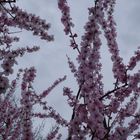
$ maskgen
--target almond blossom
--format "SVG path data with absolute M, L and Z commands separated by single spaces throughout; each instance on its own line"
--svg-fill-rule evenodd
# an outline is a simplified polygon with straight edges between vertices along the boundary
M 117 36 L 116 23 L 114 17 L 114 15 L 116 0 L 95 0 L 93 6 L 88 8 L 88 20 L 83 27 L 84 31 L 79 44 L 77 42 L 78 34 L 73 32 L 74 24 L 71 17 L 69 3 L 65 0 L 58 0 L 58 7 L 62 15 L 61 21 L 64 26 L 64 31 L 66 35 L 69 35 L 70 41 L 70 47 L 77 51 L 76 63 L 70 59 L 70 53 L 67 57 L 68 63 L 70 70 L 74 75 L 77 85 L 78 91 L 74 90 L 70 87 L 66 86 L 62 89 L 63 96 L 66 96 L 67 103 L 72 111 L 70 118 L 65 118 L 51 106 L 48 104 L 47 98 L 59 84 L 66 80 L 67 80 L 65 75 L 61 78 L 59 78 L 53 82 L 53 84 L 46 88 L 46 89 L 39 93 L 36 90 L 33 83 L 37 75 L 36 70 L 32 65 L 30 68 L 21 68 L 20 67 L 15 79 L 9 79 L 15 71 L 14 66 L 19 64 L 18 57 L 22 57 L 27 53 L 32 53 L 38 51 L 41 47 L 34 45 L 32 47 L 28 46 L 28 40 L 26 46 L 14 49 L 13 44 L 20 41 L 20 37 L 15 35 L 13 32 L 11 36 L 11 27 L 20 29 L 21 31 L 25 30 L 31 32 L 34 37 L 34 35 L 47 42 L 54 41 L 54 36 L 49 34 L 49 30 L 52 25 L 45 20 L 34 14 L 26 12 L 14 4 L 9 2 L 9 7 L 7 1 L 0 1 L 1 6 L 0 7 L 0 59 L 0 111 L 0 139 L 5 140 L 38 140 L 39 138 L 33 128 L 34 119 L 52 119 L 56 125 L 48 134 L 44 128 L 46 135 L 41 137 L 42 139 L 51 140 L 57 139 L 58 140 L 64 139 L 63 134 L 61 130 L 64 129 L 67 131 L 67 140 L 127 140 L 131 135 L 135 139 L 139 139 L 140 135 L 139 131 L 140 121 L 139 97 L 140 89 L 140 70 L 133 72 L 134 69 L 140 60 L 140 53 L 139 48 L 135 51 L 134 55 L 130 57 L 128 64 L 125 64 L 120 54 L 119 46 L 117 42 Z M 101 48 L 103 47 L 101 35 L 104 35 L 112 63 L 112 73 L 115 82 L 113 87 L 107 91 L 105 90 L 103 80 L 101 57 Z M 17 90 L 19 86 L 19 90 L 17 94 Z M 35 109 L 39 106 L 39 110 Z

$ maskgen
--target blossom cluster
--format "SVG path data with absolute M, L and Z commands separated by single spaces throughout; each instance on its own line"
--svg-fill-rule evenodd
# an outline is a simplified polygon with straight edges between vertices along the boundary
M 69 35 L 71 31 L 71 27 L 75 26 L 74 25 L 71 21 L 72 20 L 70 16 L 70 9 L 68 5 L 66 0 L 58 0 L 58 6 L 62 13 L 62 16 L 61 21 L 63 24 L 65 28 L 64 27 L 64 31 L 67 36 L 68 33 Z
M 13 44 L 19 41 L 19 37 L 11 35 L 10 28 L 14 27 L 27 30 L 47 41 L 53 41 L 53 36 L 48 34 L 50 24 L 33 14 L 28 13 L 16 6 L 10 8 L 0 5 L 0 66 L 1 64 L 0 74 L 0 139 L 5 140 L 16 140 L 14 139 L 30 140 L 39 139 L 36 135 L 33 128 L 33 119 L 46 119 L 51 118 L 55 121 L 56 125 L 43 139 L 50 140 L 56 139 L 59 140 L 64 139 L 62 133 L 60 133 L 61 127 L 66 128 L 68 133 L 67 140 L 84 140 L 88 139 L 95 140 L 127 140 L 129 136 L 133 136 L 133 139 L 139 139 L 140 137 L 139 129 L 140 121 L 140 113 L 138 101 L 140 94 L 140 70 L 132 73 L 137 64 L 140 60 L 140 50 L 138 49 L 130 59 L 127 65 L 123 62 L 123 58 L 120 56 L 119 49 L 117 42 L 117 36 L 116 25 L 113 13 L 115 8 L 116 0 L 95 0 L 95 3 L 92 7 L 88 8 L 88 20 L 85 25 L 84 28 L 85 33 L 81 37 L 81 42 L 78 46 L 75 38 L 79 36 L 75 33 L 73 35 L 71 28 L 74 27 L 70 13 L 70 8 L 66 0 L 58 0 L 58 7 L 62 14 L 61 22 L 64 26 L 64 31 L 66 35 L 69 35 L 70 39 L 70 46 L 78 51 L 77 58 L 77 65 L 75 66 L 74 62 L 67 56 L 69 68 L 74 75 L 77 83 L 78 91 L 74 91 L 69 87 L 63 87 L 63 96 L 67 96 L 67 103 L 72 110 L 72 114 L 69 120 L 67 120 L 60 115 L 54 108 L 48 105 L 46 98 L 53 90 L 57 86 L 66 79 L 66 76 L 58 79 L 50 86 L 40 93 L 37 93 L 33 85 L 36 74 L 36 69 L 33 67 L 22 69 L 20 69 L 15 79 L 11 80 L 9 76 L 13 74 L 14 70 L 14 65 L 18 64 L 17 59 L 18 57 L 22 57 L 27 53 L 35 52 L 39 50 L 39 46 L 28 47 L 30 46 L 14 49 L 12 48 Z M 106 38 L 108 49 L 111 55 L 112 65 L 112 72 L 115 82 L 113 88 L 107 91 L 104 88 L 101 59 L 101 48 L 103 47 L 102 42 L 101 33 Z M 16 87 L 20 87 L 20 95 L 17 95 Z M 19 96 L 17 102 L 15 102 L 15 96 Z M 42 109 L 37 110 L 36 106 Z
M 53 35 L 49 35 L 48 33 L 49 27 L 50 29 L 50 24 L 45 22 L 47 21 L 42 19 L 41 18 L 34 15 L 35 14 L 30 14 L 25 11 L 24 11 L 18 7 L 14 5 L 12 8 L 13 9 L 6 9 L 11 13 L 9 14 L 13 16 L 9 18 L 8 14 L 5 13 L 5 10 L 1 9 L 2 11 L 0 17 L 1 21 L 1 25 L 5 25 L 10 26 L 17 27 L 21 29 L 24 29 L 28 31 L 32 31 L 34 36 L 35 35 L 40 36 L 41 39 L 48 41 L 53 41 L 54 39 Z M 7 40 L 11 42 L 11 39 L 7 37 Z M 16 38 L 12 39 L 15 40 L 16 40 Z
M 133 134 L 139 128 L 137 127 L 139 123 L 135 118 L 131 120 L 127 127 L 125 127 L 126 119 L 130 117 L 135 116 L 136 111 L 138 107 L 138 101 L 140 88 L 139 87 L 139 77 L 140 79 L 139 71 L 133 75 L 129 74 L 129 70 L 133 70 L 139 60 L 139 50 L 135 52 L 135 56 L 131 57 L 128 65 L 125 65 L 122 58 L 119 53 L 119 48 L 116 39 L 117 38 L 116 25 L 113 14 L 116 1 L 114 0 L 111 1 L 107 0 L 96 0 L 94 6 L 89 8 L 89 14 L 88 21 L 84 27 L 85 32 L 81 39 L 80 50 L 77 58 L 79 66 L 77 70 L 75 70 L 75 67 L 68 57 L 68 63 L 71 70 L 78 82 L 79 89 L 75 97 L 77 101 L 74 107 L 71 119 L 69 123 L 69 130 L 68 140 L 78 139 L 76 140 L 86 139 L 88 135 L 93 140 L 110 139 L 116 140 L 121 139 L 123 140 L 128 138 L 128 136 Z M 112 71 L 116 82 L 114 84 L 114 89 L 104 92 L 102 80 L 102 75 L 101 71 L 102 67 L 100 60 L 100 48 L 102 47 L 100 34 L 104 32 L 104 37 L 106 38 L 109 51 L 111 55 L 111 59 L 113 63 Z M 67 95 L 70 101 L 75 101 L 71 94 L 70 88 L 66 87 L 68 88 L 64 88 L 64 95 Z M 131 100 L 126 103 L 127 97 L 134 95 Z M 126 104 L 125 108 L 123 108 L 122 104 Z M 131 122 L 135 122 L 132 127 Z

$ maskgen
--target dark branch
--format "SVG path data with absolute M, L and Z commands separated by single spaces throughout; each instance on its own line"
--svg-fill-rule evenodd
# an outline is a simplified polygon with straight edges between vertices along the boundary
M 0 0 L 0 3 L 15 3 L 17 1 L 15 0 Z
M 118 90 L 122 88 L 127 86 L 128 84 L 127 83 L 123 85 L 112 90 L 107 92 L 106 94 L 99 98 L 99 100 L 101 100 L 105 98 L 105 97 Z

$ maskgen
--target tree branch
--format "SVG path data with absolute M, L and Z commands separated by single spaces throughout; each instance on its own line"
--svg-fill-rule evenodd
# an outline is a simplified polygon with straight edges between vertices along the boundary
M 125 84 L 112 90 L 107 92 L 106 94 L 99 98 L 99 100 L 103 100 L 105 97 L 118 90 L 122 88 L 127 86 L 128 84 L 126 82 Z

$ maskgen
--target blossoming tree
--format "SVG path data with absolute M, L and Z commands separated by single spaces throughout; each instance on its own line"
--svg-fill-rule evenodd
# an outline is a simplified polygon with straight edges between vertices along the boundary
M 140 113 L 138 103 L 140 92 L 140 70 L 132 74 L 132 72 L 140 59 L 140 50 L 138 49 L 130 59 L 128 65 L 124 64 L 123 59 L 120 55 L 118 45 L 116 41 L 117 35 L 115 26 L 116 26 L 113 15 L 116 0 L 95 0 L 92 7 L 88 8 L 89 14 L 88 20 L 84 27 L 85 32 L 81 38 L 81 44 L 76 43 L 77 34 L 72 31 L 74 24 L 70 15 L 70 8 L 66 0 L 58 0 L 58 7 L 62 13 L 61 21 L 64 26 L 64 33 L 70 37 L 70 46 L 78 53 L 77 58 L 78 65 L 76 67 L 68 56 L 67 57 L 69 66 L 77 82 L 79 89 L 77 93 L 73 92 L 70 87 L 63 87 L 63 95 L 67 96 L 69 105 L 73 111 L 70 120 L 66 120 L 43 100 L 57 85 L 66 80 L 66 76 L 60 78 L 53 83 L 50 87 L 45 90 L 41 94 L 37 94 L 33 87 L 34 78 L 36 77 L 36 71 L 34 67 L 22 69 L 19 69 L 17 76 L 13 81 L 9 77 L 14 71 L 13 67 L 17 62 L 17 58 L 22 56 L 26 53 L 30 53 L 40 50 L 37 46 L 14 49 L 12 43 L 20 41 L 19 38 L 10 32 L 11 27 L 23 29 L 30 31 L 35 35 L 48 42 L 53 40 L 53 36 L 48 34 L 48 30 L 51 26 L 46 21 L 41 19 L 33 14 L 28 13 L 9 2 L 10 7 L 5 2 L 0 2 L 0 60 L 1 64 L 0 79 L 0 138 L 3 140 L 13 140 L 17 139 L 26 140 L 31 140 L 38 139 L 35 132 L 33 132 L 32 123 L 32 119 L 35 117 L 40 118 L 53 118 L 56 122 L 57 126 L 43 139 L 49 140 L 58 139 L 63 139 L 63 135 L 58 131 L 62 127 L 66 128 L 68 132 L 67 140 L 127 140 L 129 136 L 133 136 L 133 139 L 140 139 L 139 125 L 140 123 Z M 102 67 L 100 53 L 100 49 L 102 46 L 101 32 L 106 39 L 109 52 L 110 52 L 113 66 L 112 69 L 112 73 L 116 82 L 115 83 L 113 88 L 106 92 L 104 90 L 104 84 L 102 81 L 103 76 L 101 71 Z M 22 75 L 22 80 L 20 88 L 21 93 L 20 102 L 15 104 L 14 100 L 14 96 L 17 85 L 21 78 Z M 43 111 L 36 113 L 33 108 L 37 105 L 41 106 Z

